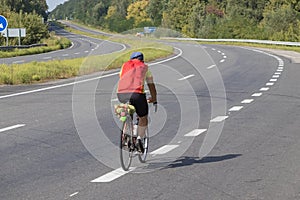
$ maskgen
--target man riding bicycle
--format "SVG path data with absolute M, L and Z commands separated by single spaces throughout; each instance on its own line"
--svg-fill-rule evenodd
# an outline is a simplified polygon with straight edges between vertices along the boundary
M 141 144 L 141 138 L 145 137 L 145 132 L 147 128 L 148 122 L 148 105 L 144 88 L 144 84 L 146 80 L 146 82 L 150 91 L 151 96 L 148 100 L 149 103 L 157 104 L 157 94 L 155 85 L 153 81 L 153 76 L 148 67 L 144 62 L 144 57 L 143 53 L 139 52 L 133 52 L 130 57 L 130 60 L 123 64 L 120 73 L 120 79 L 118 84 L 117 95 L 120 102 L 123 103 L 130 102 L 130 104 L 134 106 L 139 119 L 138 124 L 137 132 L 138 134 L 137 139 L 139 144 Z

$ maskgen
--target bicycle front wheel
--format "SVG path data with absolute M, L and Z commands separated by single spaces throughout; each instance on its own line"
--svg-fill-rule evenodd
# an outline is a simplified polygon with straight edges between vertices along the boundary
M 145 135 L 143 139 L 142 137 L 142 143 L 144 151 L 143 153 L 140 153 L 138 157 L 141 163 L 145 163 L 146 161 L 147 156 L 148 152 L 149 142 L 149 138 L 148 127 L 145 132 Z
M 121 167 L 122 167 L 124 171 L 128 171 L 130 167 L 133 155 L 133 151 L 132 147 L 134 146 L 133 142 L 132 129 L 132 121 L 130 117 L 127 117 L 126 121 L 123 124 L 120 136 L 120 157 Z

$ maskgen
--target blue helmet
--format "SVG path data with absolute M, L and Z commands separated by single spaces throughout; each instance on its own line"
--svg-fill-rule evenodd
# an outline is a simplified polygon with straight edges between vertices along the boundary
M 142 61 L 144 60 L 144 56 L 143 53 L 139 52 L 133 52 L 130 57 L 130 60 L 134 59 L 138 59 Z

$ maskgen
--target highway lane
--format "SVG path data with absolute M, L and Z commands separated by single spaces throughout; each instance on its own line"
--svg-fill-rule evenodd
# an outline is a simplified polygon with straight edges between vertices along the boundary
M 89 28 L 85 28 L 81 26 L 77 26 L 77 25 L 72 23 L 72 22 L 64 20 L 60 20 L 59 22 L 76 30 L 77 30 L 89 33 L 99 35 L 108 36 L 110 37 L 114 35 L 107 33 L 101 31 L 88 29 Z
M 70 85 L 28 94 L 0 99 L 1 113 L 1 128 L 23 125 L 0 133 L 1 163 L 1 199 L 121 199 L 133 197 L 139 199 L 263 199 L 296 199 L 299 191 L 297 160 L 299 139 L 297 128 L 299 121 L 299 86 L 298 82 L 299 68 L 284 59 L 237 47 L 210 45 L 201 46 L 175 43 L 183 52 L 182 56 L 199 54 L 194 60 L 199 64 L 191 65 L 194 61 L 181 57 L 151 67 L 158 85 L 160 108 L 156 116 L 151 112 L 151 153 L 165 145 L 173 145 L 174 149 L 169 152 L 151 155 L 146 165 L 140 166 L 136 171 L 117 178 L 107 183 L 96 183 L 98 178 L 113 171 L 105 159 L 100 162 L 95 158 L 107 157 L 118 164 L 117 153 L 109 149 L 114 145 L 96 141 L 91 145 L 102 145 L 107 148 L 100 149 L 100 156 L 92 155 L 94 146 L 90 149 L 83 145 L 84 134 L 99 130 L 94 125 L 88 114 L 93 108 L 105 135 L 115 144 L 118 139 L 116 135 L 118 122 L 114 121 L 111 106 L 115 101 L 115 96 L 112 92 L 118 79 L 115 72 L 105 78 L 93 80 L 76 85 Z M 203 159 L 199 158 L 199 150 L 209 132 L 204 132 L 196 137 L 186 137 L 185 134 L 195 129 L 209 129 L 210 121 L 218 116 L 212 116 L 211 104 L 216 99 L 222 101 L 222 90 L 212 87 L 213 91 L 208 87 L 208 83 L 213 85 L 218 84 L 216 67 L 221 72 L 226 94 L 226 119 L 222 133 L 212 151 Z M 14 88 L 1 87 L 0 90 L 6 90 L 5 94 L 12 93 Z M 74 109 L 75 101 L 84 103 L 79 110 Z M 195 119 L 195 113 L 200 113 L 201 121 Z M 203 48 L 211 55 L 213 61 L 208 58 Z M 28 88 L 18 88 L 19 92 Z M 87 117 L 86 120 L 77 117 Z M 82 127 L 86 132 L 80 132 Z M 95 99 L 89 98 L 95 95 Z
M 78 58 L 85 57 L 91 55 L 97 55 L 108 54 L 113 52 L 125 50 L 126 46 L 125 45 L 109 41 L 96 39 L 80 35 L 70 33 L 61 28 L 54 25 L 50 23 L 50 30 L 55 31 L 58 36 L 64 36 L 72 41 L 72 46 L 66 49 L 40 54 L 14 57 L 10 58 L 1 58 L 0 63 L 5 64 L 20 64 L 34 61 L 41 62 L 53 60 L 60 60 Z

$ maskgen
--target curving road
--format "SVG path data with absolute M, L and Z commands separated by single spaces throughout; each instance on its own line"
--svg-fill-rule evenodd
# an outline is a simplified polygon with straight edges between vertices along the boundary
M 70 48 L 52 52 L 40 54 L 14 57 L 10 58 L 0 58 L 0 63 L 5 64 L 19 64 L 31 62 L 35 61 L 40 62 L 52 60 L 60 60 L 78 58 L 85 57 L 89 55 L 95 55 L 108 54 L 113 52 L 120 51 L 127 49 L 125 45 L 104 40 L 100 40 L 80 35 L 73 34 L 68 32 L 61 28 L 50 23 L 50 30 L 55 31 L 57 36 L 63 36 L 71 40 L 72 44 Z
M 155 77 L 159 94 L 159 110 L 155 115 L 150 108 L 151 126 L 150 154 L 146 164 L 133 163 L 133 170 L 128 174 L 119 169 L 118 152 L 113 150 L 118 141 L 118 121 L 113 116 L 111 106 L 116 103 L 114 91 L 118 79 L 117 72 L 110 72 L 99 77 L 99 74 L 82 79 L 28 87 L 17 87 L 5 86 L 0 88 L 0 107 L 2 115 L 0 115 L 0 186 L 0 199 L 162 199 L 246 199 L 300 199 L 299 147 L 300 97 L 299 79 L 300 71 L 299 64 L 292 63 L 285 58 L 253 49 L 229 46 L 171 43 L 176 49 L 177 56 L 167 60 L 151 64 L 151 70 Z

